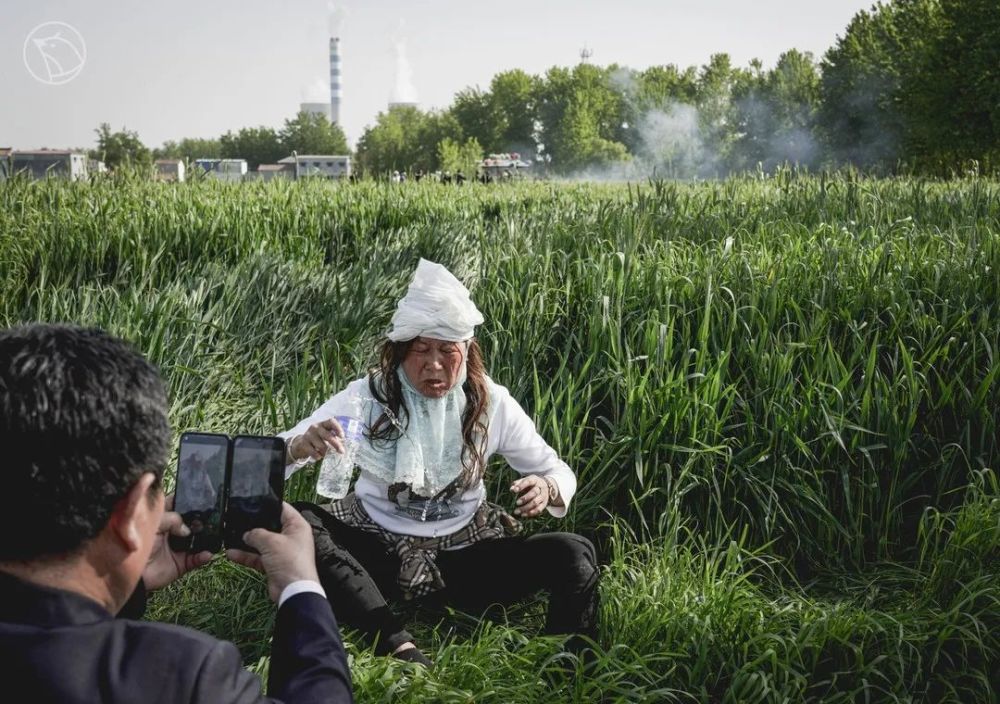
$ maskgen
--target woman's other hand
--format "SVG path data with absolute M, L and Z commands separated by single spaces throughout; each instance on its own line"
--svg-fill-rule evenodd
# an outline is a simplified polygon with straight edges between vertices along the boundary
M 342 455 L 345 451 L 344 440 L 344 431 L 336 419 L 332 418 L 310 426 L 304 433 L 293 438 L 288 449 L 290 458 L 295 462 L 309 458 L 319 461 L 327 454 L 328 448 L 332 448 Z
M 509 489 L 518 496 L 514 513 L 524 518 L 531 518 L 539 515 L 550 504 L 550 485 L 542 475 L 527 475 L 514 482 Z

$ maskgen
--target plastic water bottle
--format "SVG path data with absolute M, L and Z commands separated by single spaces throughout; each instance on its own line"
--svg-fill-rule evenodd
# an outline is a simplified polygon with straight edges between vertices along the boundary
M 353 472 L 358 443 L 362 437 L 362 424 L 360 419 L 347 416 L 335 416 L 344 432 L 344 442 L 345 450 L 343 455 L 330 447 L 327 452 L 321 464 L 317 485 L 317 493 L 332 499 L 342 499 L 348 492 Z

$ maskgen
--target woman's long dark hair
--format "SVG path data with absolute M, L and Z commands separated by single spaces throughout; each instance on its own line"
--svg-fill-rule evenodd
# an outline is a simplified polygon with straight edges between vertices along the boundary
M 466 360 L 467 376 L 463 386 L 467 402 L 462 421 L 462 435 L 463 439 L 461 484 L 465 489 L 474 486 L 483 476 L 485 469 L 485 447 L 488 424 L 487 408 L 490 401 L 482 352 L 474 337 L 469 343 Z M 408 424 L 408 411 L 403 400 L 402 387 L 397 372 L 415 340 L 399 342 L 388 340 L 381 347 L 378 366 L 369 372 L 369 388 L 372 395 L 385 409 L 373 425 L 365 431 L 370 441 L 391 443 L 396 441 Z

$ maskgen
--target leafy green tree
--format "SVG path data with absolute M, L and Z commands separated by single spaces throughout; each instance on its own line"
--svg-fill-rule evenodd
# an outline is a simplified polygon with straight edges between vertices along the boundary
M 359 169 L 367 174 L 379 176 L 394 170 L 406 170 L 416 157 L 416 141 L 423 114 L 413 106 L 397 105 L 378 115 L 375 124 L 367 128 L 360 138 L 357 145 L 357 160 Z
M 610 76 L 621 69 L 615 66 L 604 68 L 582 63 L 571 69 L 555 67 L 547 72 L 538 109 L 545 151 L 551 156 L 554 168 L 564 173 L 590 167 L 600 167 L 627 159 L 628 151 L 624 144 L 616 140 L 623 120 L 624 105 L 622 94 L 613 88 Z
M 697 74 L 695 67 L 689 67 L 683 71 L 671 64 L 650 67 L 636 75 L 637 87 L 637 98 L 640 109 L 647 109 L 663 107 L 665 103 L 674 101 L 693 104 L 696 100 L 698 95 Z
M 462 90 L 455 96 L 450 111 L 452 115 L 458 123 L 463 133 L 475 139 L 481 144 L 494 151 L 500 151 L 495 147 L 500 141 L 501 124 L 495 112 L 492 94 L 476 87 Z
M 792 49 L 781 55 L 774 69 L 768 72 L 765 84 L 766 91 L 774 110 L 777 131 L 800 130 L 807 131 L 812 129 L 820 97 L 820 77 L 817 65 L 812 54 Z
M 886 4 L 875 5 L 871 11 L 861 11 L 852 19 L 844 34 L 822 59 L 821 99 L 819 122 L 835 157 L 863 167 L 878 166 L 894 168 L 898 160 L 910 157 L 921 148 L 915 143 L 921 140 L 913 127 L 920 119 L 913 96 L 906 90 L 906 85 L 934 79 L 925 73 L 928 47 L 936 33 L 939 0 L 899 0 Z
M 448 138 L 457 142 L 463 139 L 461 127 L 454 115 L 449 112 L 424 112 L 413 106 L 397 105 L 377 116 L 376 124 L 367 128 L 358 143 L 357 158 L 360 169 L 368 174 L 379 175 L 396 170 L 403 171 L 423 170 L 429 172 L 439 169 L 439 143 Z
M 708 64 L 702 67 L 698 74 L 696 106 L 697 104 L 701 136 L 705 143 L 707 151 L 720 156 L 723 160 L 727 158 L 738 135 L 737 121 L 734 108 L 733 96 L 739 86 L 751 79 L 751 71 L 735 68 L 728 54 L 720 53 L 711 56 Z
M 491 82 L 490 91 L 492 98 L 492 108 L 499 122 L 497 139 L 491 144 L 485 145 L 489 152 L 534 152 L 536 124 L 538 117 L 538 97 L 541 86 L 540 79 L 521 70 L 511 70 L 497 74 Z
M 463 144 L 449 137 L 445 137 L 438 145 L 438 165 L 441 170 L 456 173 L 460 172 L 470 178 L 475 176 L 478 170 L 478 166 L 483 158 L 483 150 L 476 138 L 470 136 Z
M 534 152 L 537 115 L 537 105 L 541 84 L 540 79 L 521 70 L 512 70 L 498 73 L 492 80 L 488 92 L 477 88 L 470 88 L 457 93 L 450 111 L 465 135 L 473 137 L 489 152 L 522 152 L 526 154 Z
M 923 60 L 902 76 L 901 89 L 910 116 L 907 146 L 911 160 L 927 169 L 951 174 L 973 159 L 986 168 L 1000 168 L 1000 7 L 995 0 L 938 0 L 934 7 L 926 8 L 922 17 L 926 50 Z
M 223 158 L 223 149 L 220 139 L 185 138 L 178 142 L 174 141 L 167 141 L 159 148 L 154 151 L 154 157 L 158 159 L 163 158 L 182 159 L 188 161 L 203 158 Z
M 339 125 L 332 123 L 322 114 L 301 111 L 293 118 L 287 119 L 278 136 L 280 145 L 286 157 L 293 152 L 303 154 L 345 155 L 350 153 L 344 132 Z
M 630 69 L 621 69 L 610 74 L 610 80 L 613 87 L 621 96 L 621 120 L 614 138 L 625 145 L 631 154 L 647 157 L 650 145 L 649 117 L 651 113 L 668 114 L 675 112 L 678 107 L 695 104 L 697 93 L 697 75 L 693 67 L 683 71 L 672 65 L 652 66 L 644 71 L 634 71 Z
M 817 65 L 811 54 L 792 50 L 782 54 L 773 70 L 764 72 L 758 63 L 734 82 L 733 91 L 735 137 L 731 143 L 726 165 L 732 169 L 748 169 L 759 163 L 768 169 L 785 162 L 809 166 L 818 165 L 821 155 L 816 129 L 816 118 L 820 97 L 820 78 Z
M 460 143 L 464 137 L 460 125 L 453 115 L 446 111 L 434 111 L 423 114 L 423 119 L 419 124 L 419 129 L 417 135 L 417 156 L 409 169 L 418 169 L 429 172 L 441 169 L 439 158 L 438 145 L 447 138 Z
M 282 145 L 277 132 L 268 126 L 242 128 L 236 133 L 228 132 L 219 139 L 222 158 L 238 158 L 247 159 L 249 170 L 256 170 L 260 164 L 273 163 L 284 157 L 289 155 Z
M 123 127 L 119 132 L 113 132 L 108 123 L 101 123 L 95 131 L 97 135 L 97 148 L 90 152 L 90 156 L 104 162 L 109 169 L 119 168 L 123 166 L 149 166 L 152 161 L 152 155 L 149 149 L 143 144 L 135 131 L 130 131 Z

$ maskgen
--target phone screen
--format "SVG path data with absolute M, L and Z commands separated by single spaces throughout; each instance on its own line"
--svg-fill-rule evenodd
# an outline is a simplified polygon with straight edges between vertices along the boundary
M 184 433 L 181 437 L 179 449 L 174 509 L 181 516 L 191 532 L 190 537 L 182 538 L 175 536 L 170 537 L 171 546 L 177 550 L 218 552 L 222 546 L 223 513 L 225 508 L 225 480 L 229 451 L 229 438 L 222 435 L 195 433 Z
M 259 527 L 276 532 L 280 532 L 285 460 L 285 443 L 281 438 L 271 437 L 239 436 L 234 439 L 226 524 L 226 547 L 250 550 L 241 539 L 246 531 Z

